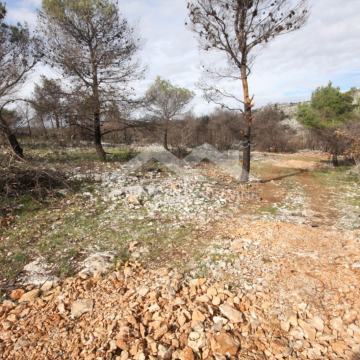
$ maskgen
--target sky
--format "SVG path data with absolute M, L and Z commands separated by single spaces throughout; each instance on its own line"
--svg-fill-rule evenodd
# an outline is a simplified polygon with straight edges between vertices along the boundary
M 270 103 L 296 102 L 308 99 L 315 88 L 331 81 L 343 90 L 347 90 L 352 87 L 360 87 L 360 0 L 310 0 L 311 8 L 310 18 L 305 26 L 300 30 L 276 39 L 261 49 L 255 61 L 250 80 L 250 89 L 254 97 L 255 107 L 263 106 Z M 135 85 L 138 95 L 142 95 L 158 75 L 170 81 L 176 85 L 188 88 L 195 92 L 196 96 L 192 104 L 192 109 L 197 115 L 205 114 L 213 110 L 215 106 L 206 102 L 197 86 L 202 74 L 201 65 L 215 62 L 221 64 L 225 60 L 208 52 L 204 53 L 200 51 L 195 35 L 185 27 L 187 15 L 186 8 L 186 0 L 120 0 L 120 9 L 122 13 L 136 29 L 142 40 L 142 49 L 139 55 L 143 64 L 147 67 L 146 77 Z M 41 4 L 41 0 L 5 0 L 8 10 L 8 20 L 15 22 L 27 22 L 31 28 L 36 26 L 36 10 Z M 40 64 L 22 90 L 23 94 L 30 94 L 35 83 L 42 74 L 53 77 L 59 77 L 60 73 L 54 73 Z M 242 95 L 241 84 L 232 82 L 226 85 L 237 95 Z

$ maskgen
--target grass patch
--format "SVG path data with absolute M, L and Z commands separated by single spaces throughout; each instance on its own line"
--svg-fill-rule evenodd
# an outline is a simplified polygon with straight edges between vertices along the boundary
M 270 205 L 265 205 L 258 208 L 258 210 L 257 210 L 259 214 L 267 214 L 272 215 L 274 216 L 278 214 L 279 209 L 273 205 L 269 204 Z
M 316 180 L 321 184 L 326 186 L 335 187 L 339 185 L 344 185 L 353 184 L 360 185 L 360 179 L 354 175 L 349 173 L 350 167 L 337 167 L 339 168 L 334 168 L 320 169 L 313 171 L 312 174 L 315 180 Z
M 138 241 L 140 247 L 146 247 L 149 251 L 141 255 L 139 260 L 156 264 L 160 264 L 182 262 L 183 256 L 176 254 L 186 241 L 193 230 L 191 226 L 174 228 L 172 221 L 164 219 L 155 221 L 147 218 L 145 209 L 131 211 L 119 203 L 115 209 L 108 211 L 108 204 L 95 196 L 90 199 L 79 194 L 69 194 L 66 198 L 57 199 L 47 204 L 34 204 L 29 198 L 24 203 L 21 214 L 17 215 L 13 226 L 0 229 L 0 279 L 10 282 L 16 278 L 26 264 L 39 257 L 43 257 L 53 268 L 53 273 L 63 278 L 72 275 L 78 271 L 79 263 L 85 259 L 89 254 L 94 252 L 111 251 L 115 253 L 116 262 L 129 259 L 128 247 L 129 241 Z
M 95 150 L 91 148 L 69 148 L 59 149 L 42 148 L 38 149 L 33 149 L 28 151 L 28 156 L 32 158 L 35 161 L 45 162 L 51 164 L 73 164 L 94 163 L 101 162 L 99 159 Z M 134 150 L 129 148 L 110 148 L 104 150 L 108 153 L 107 160 L 109 162 L 118 162 L 122 163 L 130 160 L 135 157 L 138 153 Z

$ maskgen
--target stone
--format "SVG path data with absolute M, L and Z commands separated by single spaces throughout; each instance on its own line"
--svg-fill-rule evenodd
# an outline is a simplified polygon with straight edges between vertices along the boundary
M 301 340 L 305 338 L 305 335 L 303 329 L 299 327 L 295 327 L 290 330 L 289 335 L 295 339 L 296 340 Z
M 281 321 L 280 324 L 281 329 L 286 332 L 290 332 L 289 331 L 291 327 L 291 325 L 289 321 Z
M 74 302 L 71 307 L 71 317 L 75 319 L 76 318 L 78 318 L 84 314 L 87 313 L 91 312 L 93 309 L 93 300 L 89 299 L 82 299 L 84 300 L 79 300 Z
M 216 296 L 214 296 L 212 300 L 212 304 L 215 306 L 219 306 L 221 303 L 221 301 L 220 297 Z
M 51 281 L 46 281 L 41 287 L 41 291 L 44 292 L 50 291 L 54 286 L 56 283 L 56 282 L 49 280 Z
M 195 360 L 195 357 L 192 348 L 191 348 L 188 346 L 181 351 L 179 358 L 181 360 Z
M 130 350 L 129 349 L 129 345 L 126 340 L 122 338 L 118 338 L 116 341 L 116 346 L 120 349 L 124 351 Z
M 181 313 L 178 317 L 178 319 L 177 319 L 180 326 L 182 326 L 187 322 L 187 318 Z
M 300 319 L 299 321 L 299 325 L 302 329 L 306 338 L 313 341 L 316 337 L 316 329 L 310 324 Z
M 321 352 L 319 348 L 311 348 L 307 350 L 307 355 L 308 359 L 313 360 L 318 360 L 323 359 L 323 357 Z
M 346 324 L 350 324 L 355 322 L 358 316 L 357 311 L 353 310 L 349 310 L 348 313 L 347 311 L 343 317 L 343 319 Z
M 218 331 L 217 332 L 221 331 L 223 327 L 228 321 L 228 320 L 222 317 L 216 316 L 214 318 L 213 316 L 214 327 L 214 331 Z
M 198 296 L 196 299 L 197 302 L 206 303 L 208 303 L 210 300 L 208 296 L 206 295 L 200 295 L 202 296 Z
M 202 313 L 202 312 L 196 309 L 195 309 L 192 314 L 192 320 L 193 324 L 196 324 L 198 322 L 204 322 L 206 318 Z
M 166 324 L 162 326 L 155 331 L 154 335 L 154 339 L 157 340 L 161 339 L 167 332 L 168 331 L 168 327 Z
M 56 282 L 60 280 L 55 276 L 51 275 L 52 267 L 48 264 L 47 264 L 45 258 L 40 257 L 23 267 L 23 271 L 24 275 L 20 277 L 21 283 L 25 285 L 30 285 L 38 287 L 41 287 L 45 282 L 50 281 Z
M 330 327 L 334 330 L 339 331 L 337 332 L 342 332 L 343 330 L 343 322 L 341 318 L 339 317 L 337 317 L 330 320 Z
M 275 355 L 282 355 L 288 352 L 288 348 L 289 350 L 287 342 L 285 339 L 281 338 L 282 339 L 276 339 L 272 341 L 270 345 L 272 353 Z
M 231 305 L 227 304 L 222 304 L 219 308 L 221 313 L 226 317 L 232 322 L 235 323 L 239 323 L 243 321 L 243 317 L 241 312 L 232 307 Z
M 193 351 L 198 352 L 205 346 L 206 346 L 206 341 L 205 334 L 202 332 L 194 331 L 190 333 L 188 339 L 188 344 L 187 344 Z
M 214 354 L 226 356 L 235 356 L 240 348 L 240 344 L 239 340 L 230 335 L 226 333 L 222 333 L 218 335 L 216 335 L 210 339 L 211 348 L 214 353 Z
M 209 297 L 213 297 L 217 295 L 218 292 L 217 292 L 216 288 L 212 287 L 211 287 L 207 289 L 207 292 L 206 292 Z
M 145 287 L 141 287 L 138 291 L 139 296 L 144 297 L 148 294 L 149 290 L 149 288 L 144 286 Z
M 10 297 L 13 300 L 18 300 L 24 295 L 25 291 L 22 289 L 16 289 L 11 292 Z
M 38 289 L 34 289 L 30 291 L 26 293 L 25 293 L 20 297 L 19 302 L 19 303 L 30 302 L 34 301 L 35 299 L 39 297 L 40 293 L 40 290 Z
M 345 354 L 344 353 L 348 348 L 348 347 L 345 342 L 341 341 L 339 341 L 331 344 L 331 347 L 333 351 L 339 355 Z
M 320 316 L 315 316 L 309 320 L 309 324 L 315 328 L 318 331 L 322 333 L 324 330 L 324 322 Z
M 129 352 L 127 350 L 123 350 L 125 351 L 122 351 L 120 356 L 120 360 L 126 360 L 130 358 Z
M 158 347 L 158 352 L 157 350 L 158 358 L 159 359 L 166 360 L 170 360 L 172 356 L 172 352 L 170 348 L 165 347 L 164 345 L 160 344 Z
M 115 256 L 113 252 L 100 252 L 92 254 L 85 259 L 82 265 L 82 270 L 79 272 L 79 276 L 83 278 L 97 274 L 101 275 L 106 273 L 110 270 L 113 265 L 114 260 Z

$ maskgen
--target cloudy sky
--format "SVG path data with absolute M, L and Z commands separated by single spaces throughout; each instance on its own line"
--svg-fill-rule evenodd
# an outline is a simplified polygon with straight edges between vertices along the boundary
M 326 84 L 330 80 L 345 91 L 354 86 L 360 88 L 360 0 L 311 0 L 311 15 L 306 26 L 299 31 L 282 37 L 267 45 L 257 58 L 250 81 L 252 91 L 255 96 L 255 102 L 258 107 L 268 103 L 297 101 L 307 99 L 315 87 Z M 143 41 L 141 56 L 142 61 L 148 68 L 146 78 L 137 85 L 138 93 L 143 92 L 158 74 L 176 84 L 194 90 L 197 94 L 193 104 L 194 111 L 199 114 L 205 113 L 211 110 L 212 106 L 206 103 L 196 85 L 201 76 L 201 62 L 214 60 L 209 53 L 201 54 L 194 35 L 183 26 L 186 20 L 186 0 L 119 0 L 121 11 L 137 29 Z M 27 22 L 31 27 L 36 25 L 36 8 L 40 6 L 42 0 L 6 0 L 8 11 L 8 19 L 14 22 Z M 30 94 L 34 82 L 43 73 L 50 75 L 50 71 L 40 66 L 22 91 Z M 232 84 L 232 88 L 241 95 L 241 85 Z

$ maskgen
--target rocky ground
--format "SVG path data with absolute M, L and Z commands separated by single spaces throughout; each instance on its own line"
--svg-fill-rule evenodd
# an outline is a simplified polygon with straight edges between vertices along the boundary
M 2 232 L 2 252 L 5 248 L 14 266 L 26 265 L 9 281 L 10 272 L 3 281 L 9 283 L 7 296 L 0 308 L 0 352 L 4 359 L 148 359 L 358 359 L 360 355 L 360 304 L 358 296 L 360 288 L 360 183 L 345 167 L 335 171 L 326 163 L 327 155 L 311 152 L 289 155 L 254 154 L 253 181 L 248 185 L 240 184 L 226 172 L 208 163 L 186 168 L 180 177 L 154 162 L 129 173 L 123 165 L 112 164 L 96 170 L 87 167 L 70 169 L 76 179 L 91 178 L 92 186 L 75 195 L 66 193 L 61 201 L 29 218 L 19 218 Z M 21 262 L 13 261 L 11 244 L 19 240 L 14 231 L 31 240 L 32 250 Z M 68 261 L 73 275 L 60 271 Z M 20 248 L 29 244 L 16 242 Z

